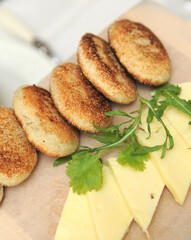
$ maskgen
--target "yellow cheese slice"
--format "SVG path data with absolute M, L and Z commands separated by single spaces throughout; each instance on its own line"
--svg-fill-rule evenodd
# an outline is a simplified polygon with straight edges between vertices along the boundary
M 119 165 L 114 157 L 108 160 L 109 166 L 114 175 L 116 181 L 130 209 L 135 220 L 141 227 L 144 232 L 147 232 L 147 229 L 150 223 L 161 195 L 165 185 L 160 175 L 150 160 L 146 164 L 146 168 L 143 172 L 137 171 L 131 167 L 127 165 L 128 166 L 123 166 Z
M 90 212 L 90 209 L 88 203 L 88 199 L 86 195 L 79 195 L 75 193 L 73 193 L 72 189 L 70 189 L 64 208 L 61 217 L 57 230 L 55 238 L 55 240 L 98 240 L 95 230 Z
M 188 145 L 190 148 L 191 146 L 191 125 L 188 124 L 188 123 L 191 119 L 191 117 L 190 116 L 186 114 L 181 112 L 175 108 L 171 106 L 170 106 L 165 110 L 164 114 L 168 119 L 184 140 Z M 181 92 L 179 96 L 181 98 L 187 100 L 191 99 L 191 82 L 184 82 L 186 83 L 178 84 L 181 88 Z
M 165 157 L 161 160 L 161 150 L 150 153 L 151 159 L 161 175 L 166 185 L 170 191 L 173 195 L 175 199 L 179 204 L 183 204 L 190 184 L 191 178 L 191 151 L 178 133 L 174 128 L 169 122 L 167 118 L 163 115 L 163 120 L 168 128 L 174 140 L 174 145 L 173 149 L 167 151 Z M 147 126 L 146 122 L 147 110 L 142 113 L 142 123 L 141 128 L 136 133 L 138 137 L 140 144 L 148 146 L 152 146 L 164 143 L 165 137 L 165 132 L 163 128 L 159 122 L 155 119 L 152 121 L 151 126 L 152 136 L 148 139 L 145 138 L 148 136 Z M 175 118 L 179 116 L 174 116 Z
M 118 240 L 122 239 L 127 232 L 133 218 L 117 185 L 108 167 L 104 165 L 103 170 L 103 184 L 102 188 L 98 191 L 92 191 L 87 193 L 90 204 L 90 207 L 92 212 L 92 216 L 94 221 L 97 234 L 100 240 Z

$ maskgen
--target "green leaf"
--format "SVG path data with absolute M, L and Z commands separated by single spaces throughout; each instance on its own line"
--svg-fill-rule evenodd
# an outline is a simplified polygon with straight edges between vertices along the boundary
M 120 135 L 119 132 L 115 131 L 117 132 L 115 132 L 112 134 L 105 135 L 105 137 L 101 137 L 96 135 L 88 136 L 92 138 L 93 138 L 98 141 L 105 144 L 108 144 L 116 142 L 119 138 Z
M 157 88 L 158 91 L 161 92 L 165 90 L 168 90 L 166 91 L 171 92 L 177 95 L 179 95 L 181 91 L 181 89 L 178 85 L 174 85 L 169 83 L 167 83 L 162 86 Z
M 69 162 L 67 168 L 66 172 L 67 174 L 70 178 L 70 185 L 73 189 L 74 192 L 77 192 L 77 194 L 84 194 L 88 191 L 94 190 L 98 190 L 101 188 L 103 179 L 102 174 L 102 166 L 103 166 L 99 158 L 98 154 L 91 155 L 91 154 L 87 152 L 85 153 L 78 154 L 73 156 L 72 161 Z
M 110 127 L 105 129 L 97 126 L 94 127 L 96 128 L 100 131 L 99 134 L 100 135 L 93 134 L 95 135 L 90 135 L 88 136 L 102 143 L 106 144 L 110 144 L 115 142 L 119 140 L 121 136 L 120 132 L 119 131 L 119 127 L 117 125 L 113 125 Z
M 136 141 L 135 138 L 132 138 L 132 142 L 128 145 L 130 146 L 126 146 L 126 148 L 122 148 L 119 153 L 118 155 L 117 162 L 122 165 L 126 165 L 127 164 L 132 167 L 136 170 L 143 171 L 145 168 L 145 161 L 148 161 L 149 157 L 149 155 L 148 153 L 144 154 L 139 154 L 141 155 L 135 154 L 137 155 L 131 154 L 134 152 L 138 150 L 139 150 L 140 147 Z
M 85 149 L 81 149 L 77 151 L 72 154 L 68 155 L 69 156 L 61 157 L 59 158 L 54 161 L 53 166 L 56 167 L 61 164 L 63 164 L 71 160 L 72 160 L 73 156 L 75 156 L 75 155 L 87 152 L 89 152 L 89 151 Z
M 180 98 L 174 94 L 172 93 L 167 93 L 171 95 L 167 96 L 166 100 L 165 101 L 161 101 L 159 102 L 160 104 L 158 107 L 158 112 L 160 109 L 160 112 L 162 107 L 164 113 L 164 109 L 165 110 L 167 106 L 172 106 L 178 109 L 178 110 L 187 114 L 190 116 L 191 116 L 191 105 L 190 101 L 186 101 L 186 100 Z
M 159 104 L 161 105 L 157 106 L 157 117 L 160 118 L 162 117 L 164 112 L 169 105 L 170 107 L 169 101 L 165 101 L 167 100 L 163 101 L 160 101 Z
M 146 146 L 140 146 L 139 149 L 131 153 L 133 155 L 141 155 L 156 151 L 160 149 L 160 147 L 161 149 L 163 145 L 157 145 L 152 147 Z
M 156 94 L 152 95 L 152 99 L 149 101 L 147 101 L 151 104 L 149 105 L 152 106 L 153 109 L 155 109 L 155 107 L 157 104 L 158 100 L 160 96 L 160 92 L 158 88 L 157 90 L 156 88 L 155 93 Z M 153 112 L 151 108 L 149 108 L 148 112 L 147 121 L 149 127 L 149 123 L 151 123 L 153 119 L 154 115 Z
M 63 164 L 71 160 L 72 158 L 72 157 L 70 154 L 69 156 L 63 157 L 61 157 L 55 160 L 53 164 L 54 167 L 59 166 L 57 165 Z
M 105 112 L 105 115 L 108 116 L 125 116 L 131 118 L 133 117 L 125 112 L 121 111 L 111 111 L 109 112 Z

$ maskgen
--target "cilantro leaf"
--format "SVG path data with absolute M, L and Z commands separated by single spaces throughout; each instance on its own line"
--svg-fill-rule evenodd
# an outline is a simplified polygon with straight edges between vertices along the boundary
M 133 155 L 132 153 L 139 149 L 140 147 L 140 146 L 137 142 L 134 135 L 134 137 L 132 137 L 132 142 L 128 144 L 129 145 L 125 148 L 122 148 L 119 153 L 118 155 L 117 162 L 122 165 L 126 165 L 127 164 L 137 170 L 142 171 L 145 169 L 145 161 L 148 161 L 149 157 L 149 155 L 148 153 L 139 155 Z
M 103 179 L 102 174 L 102 166 L 103 166 L 99 158 L 98 154 L 91 155 L 90 153 L 86 152 L 87 153 L 83 153 L 77 154 L 72 157 L 72 161 L 69 162 L 67 168 L 66 172 L 67 174 L 70 178 L 70 185 L 73 189 L 74 192 L 77 192 L 77 194 L 84 194 L 88 191 L 94 190 L 92 189 L 98 190 L 101 188 Z

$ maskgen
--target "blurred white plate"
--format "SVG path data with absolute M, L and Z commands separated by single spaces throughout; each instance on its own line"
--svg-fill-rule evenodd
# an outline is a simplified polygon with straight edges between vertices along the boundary
M 13 93 L 19 86 L 32 84 L 36 84 L 47 75 L 51 72 L 55 65 L 52 61 L 33 46 L 29 44 L 19 40 L 0 31 L 0 105 L 8 107 L 12 107 L 12 101 Z

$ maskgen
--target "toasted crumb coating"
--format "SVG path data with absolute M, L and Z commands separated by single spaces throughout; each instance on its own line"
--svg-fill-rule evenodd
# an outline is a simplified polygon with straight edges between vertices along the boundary
M 78 62 L 83 72 L 86 77 L 103 95 L 109 99 L 114 102 L 123 104 L 127 104 L 135 100 L 136 96 L 136 92 L 135 83 L 118 61 L 107 42 L 99 37 L 89 33 L 86 33 L 82 38 L 79 45 L 78 50 Z
M 36 150 L 28 140 L 16 118 L 13 113 L 12 109 L 0 106 L 0 140 L 1 138 L 0 145 L 0 185 L 9 186 L 17 185 L 23 181 L 29 176 L 37 161 L 37 154 Z
M 30 142 L 40 151 L 45 154 L 50 156 L 59 157 L 69 155 L 77 149 L 79 141 L 79 137 L 78 132 L 74 127 L 70 126 L 66 120 L 61 117 L 53 103 L 50 94 L 47 90 L 41 88 L 34 85 L 32 86 L 24 86 L 17 89 L 14 94 L 13 101 L 13 106 L 15 114 L 22 126 Z
M 171 65 L 170 60 L 168 54 L 166 50 L 160 41 L 154 33 L 149 29 L 145 26 L 139 23 L 133 22 L 129 20 L 121 20 L 113 23 L 109 28 L 109 39 L 111 47 L 114 51 L 119 60 L 126 69 L 135 79 L 141 83 L 152 86 L 157 86 L 161 85 L 165 83 L 169 80 L 170 74 Z
M 94 127 L 94 124 L 101 127 L 106 127 L 111 123 L 111 118 L 103 114 L 106 112 L 111 111 L 110 102 L 100 93 L 99 93 L 85 77 L 81 71 L 79 66 L 75 64 L 71 63 L 66 63 L 56 67 L 53 72 L 50 82 L 50 89 L 51 95 L 56 107 L 63 116 L 73 125 L 79 129 L 86 132 L 95 132 L 99 131 Z

